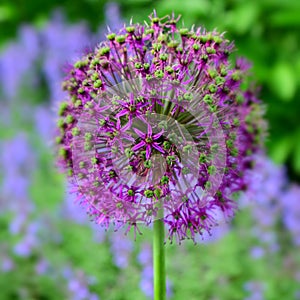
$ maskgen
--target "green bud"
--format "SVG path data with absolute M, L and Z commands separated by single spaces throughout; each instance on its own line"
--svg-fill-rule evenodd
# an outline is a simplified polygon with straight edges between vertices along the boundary
M 169 42 L 168 45 L 169 48 L 174 48 L 178 47 L 179 43 L 178 41 L 174 40 L 173 40 Z
M 219 149 L 219 145 L 217 144 L 213 144 L 211 147 L 211 151 L 214 152 L 218 151 Z
M 147 168 L 151 168 L 152 166 L 152 161 L 151 160 L 147 160 L 144 162 L 144 166 Z
M 94 67 L 95 66 L 100 63 L 100 60 L 96 58 L 92 60 L 91 63 Z
M 129 171 L 129 172 L 133 170 L 133 167 L 130 165 L 129 165 L 124 168 L 128 171 Z
M 220 36 L 213 36 L 213 41 L 217 44 L 221 44 L 223 40 L 222 39 Z
M 99 74 L 96 72 L 94 72 L 91 77 L 92 80 L 95 81 L 99 78 Z
M 159 56 L 162 61 L 166 61 L 168 58 L 168 54 L 164 53 L 163 54 L 159 54 L 161 55 Z
M 133 33 L 135 31 L 135 27 L 133 26 L 128 26 L 127 28 L 126 26 L 126 31 L 129 33 Z
M 208 41 L 208 37 L 203 35 L 204 36 L 200 36 L 200 40 L 202 43 L 206 43 Z
M 56 144 L 58 144 L 62 143 L 62 137 L 57 137 L 55 138 Z
M 243 103 L 245 99 L 244 98 L 241 94 L 239 94 L 236 96 L 236 100 L 237 104 L 242 104 Z
M 206 54 L 202 54 L 200 58 L 205 61 L 209 60 L 208 59 L 208 56 Z
M 211 113 L 215 113 L 217 110 L 217 106 L 215 105 L 211 105 L 209 108 L 209 109 Z
M 84 161 L 80 161 L 79 164 L 79 168 L 82 168 L 80 169 L 85 168 L 86 164 Z
M 231 141 L 230 139 L 226 141 L 226 144 L 229 149 L 232 148 L 233 148 L 234 145 L 232 139 Z
M 57 126 L 60 128 L 63 128 L 64 127 L 64 123 L 65 124 L 63 119 L 59 119 L 57 122 Z
M 108 40 L 112 41 L 113 40 L 115 39 L 116 35 L 115 33 L 111 33 L 107 35 Z
M 241 75 L 239 71 L 237 71 L 233 73 L 232 76 L 232 80 L 237 81 L 241 80 Z
M 187 167 L 183 167 L 182 170 L 182 174 L 185 175 L 189 174 L 190 172 L 189 168 Z
M 116 174 L 114 170 L 110 170 L 109 173 L 109 177 L 112 178 L 116 177 Z
M 193 97 L 192 93 L 185 93 L 183 96 L 184 99 L 189 101 L 193 99 Z
M 207 161 L 207 157 L 205 153 L 201 153 L 199 157 L 199 163 L 206 163 Z
M 78 136 L 80 133 L 80 131 L 78 127 L 74 127 L 73 129 L 72 127 L 72 135 L 74 136 Z
M 154 190 L 154 195 L 158 198 L 160 198 L 162 194 L 162 193 L 161 189 L 157 188 Z
M 84 149 L 85 151 L 89 151 L 92 150 L 92 144 L 89 142 L 85 142 L 84 145 Z
M 197 51 L 200 49 L 200 45 L 198 44 L 193 44 L 193 48 L 196 52 Z
M 84 139 L 85 137 L 85 141 L 89 141 L 92 140 L 92 134 L 88 132 L 84 134 L 86 135 L 85 136 Z
M 67 102 L 63 102 L 60 104 L 59 111 L 59 115 L 62 116 L 64 114 L 68 107 L 68 103 Z
M 240 124 L 240 122 L 238 118 L 234 118 L 233 121 L 233 125 L 235 126 L 239 126 Z
M 153 44 L 152 45 L 153 49 L 156 51 L 160 51 L 160 50 L 162 47 L 163 46 L 159 43 L 155 43 Z
M 119 152 L 119 148 L 116 146 L 112 146 L 111 148 L 111 152 L 114 153 L 118 153 Z
M 192 146 L 191 145 L 187 145 L 183 147 L 183 152 L 189 153 L 192 149 Z
M 155 77 L 160 79 L 163 78 L 164 74 L 162 70 L 157 70 L 157 72 L 156 70 L 154 74 L 155 76 Z
M 86 62 L 82 61 L 77 61 L 74 65 L 74 67 L 79 69 L 80 68 L 84 67 L 86 64 Z
M 116 205 L 117 208 L 121 209 L 123 206 L 124 205 L 120 202 L 117 202 Z
M 239 155 L 238 154 L 239 152 L 237 148 L 233 148 L 232 150 L 231 148 L 230 154 L 235 157 Z
M 189 30 L 186 28 L 181 28 L 179 31 L 180 35 L 184 36 L 188 36 L 189 34 Z
M 77 92 L 80 94 L 84 93 L 84 89 L 81 87 L 79 88 L 78 88 Z
M 106 120 L 102 119 L 99 120 L 99 125 L 102 126 L 104 126 L 106 124 Z
M 129 148 L 126 148 L 125 150 L 125 154 L 127 158 L 133 157 L 131 156 L 135 153 Z
M 98 163 L 98 159 L 96 157 L 92 157 L 91 159 L 91 163 L 94 165 Z
M 136 62 L 135 65 L 136 70 L 137 69 L 141 69 L 142 68 L 142 64 L 140 62 Z
M 75 105 L 74 103 L 75 108 L 77 108 L 82 105 L 82 101 L 80 100 L 76 100 Z
M 93 184 L 94 187 L 99 187 L 100 186 L 100 182 L 98 181 L 94 181 Z
M 188 197 L 185 195 L 184 195 L 181 200 L 183 201 L 181 202 L 187 202 L 188 201 Z
M 161 181 L 162 184 L 168 184 L 169 182 L 169 177 L 167 176 L 162 176 Z
M 203 97 L 203 101 L 207 104 L 212 104 L 213 103 L 213 99 L 211 95 L 207 94 Z
M 67 115 L 66 118 L 66 123 L 69 124 L 73 123 L 74 119 L 72 115 Z
M 218 74 L 216 70 L 214 69 L 209 69 L 208 72 L 210 77 L 212 78 L 216 78 Z
M 164 69 L 166 69 L 166 71 L 170 74 L 174 72 L 174 69 L 172 67 L 168 66 Z
M 116 38 L 115 38 L 117 42 L 121 44 L 125 42 L 126 38 L 126 36 L 124 35 L 118 35 L 120 36 L 116 36 Z
M 215 80 L 217 85 L 223 85 L 225 81 L 226 80 L 222 77 L 218 76 L 218 78 L 217 76 Z
M 167 156 L 166 161 L 167 159 L 167 164 L 169 164 L 169 165 L 173 163 L 176 159 L 175 156 Z
M 227 75 L 228 73 L 225 67 L 221 67 L 220 73 L 222 77 L 223 75 L 223 77 Z
M 165 34 L 160 34 L 157 40 L 160 42 L 165 42 L 167 39 L 167 35 Z
M 128 196 L 134 196 L 134 191 L 131 189 L 130 188 L 127 192 Z
M 146 30 L 145 33 L 148 34 L 153 34 L 154 33 L 154 29 L 150 28 Z
M 93 85 L 95 87 L 93 88 L 98 88 L 102 86 L 102 81 L 99 79 L 95 81 Z
M 163 144 L 163 148 L 166 150 L 170 149 L 171 145 L 171 143 L 167 141 L 164 141 Z
M 208 172 L 210 175 L 214 175 L 216 172 L 216 167 L 212 165 L 208 167 Z
M 148 80 L 148 81 L 152 79 L 153 79 L 152 75 L 148 74 L 146 76 L 146 80 Z
M 209 85 L 209 90 L 211 93 L 215 93 L 217 90 L 217 89 L 216 85 L 212 84 Z
M 205 186 L 204 184 L 205 189 L 210 189 L 212 185 L 210 181 L 206 181 Z
M 147 198 L 152 198 L 154 194 L 152 190 L 146 190 L 145 189 L 144 194 Z
M 63 157 L 65 160 L 67 156 L 67 150 L 64 148 L 60 148 L 59 151 L 59 156 Z

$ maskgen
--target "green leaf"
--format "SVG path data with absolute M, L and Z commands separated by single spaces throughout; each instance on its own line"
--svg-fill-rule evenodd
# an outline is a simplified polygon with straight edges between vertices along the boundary
M 252 26 L 254 26 L 258 16 L 258 8 L 256 4 L 252 2 L 247 2 L 249 3 L 244 3 L 236 8 L 236 9 L 228 13 L 227 18 L 227 23 L 232 29 L 233 30 L 239 34 L 243 34 L 247 32 L 251 29 Z
M 293 159 L 293 163 L 294 169 L 299 175 L 300 173 L 300 131 L 298 131 L 296 135 L 296 138 L 294 139 L 296 143 L 295 148 Z
M 297 86 L 297 77 L 291 65 L 290 65 L 286 62 L 278 62 L 271 73 L 271 78 L 270 76 L 269 83 L 271 88 L 282 100 L 286 101 L 290 101 L 294 97 Z
M 292 136 L 287 136 L 282 138 L 275 143 L 274 143 L 270 152 L 270 155 L 272 159 L 273 159 L 275 163 L 284 163 L 292 150 L 293 142 Z

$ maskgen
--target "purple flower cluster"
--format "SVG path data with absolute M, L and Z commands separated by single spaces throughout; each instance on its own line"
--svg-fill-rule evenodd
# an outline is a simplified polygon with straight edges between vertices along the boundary
M 252 235 L 260 241 L 261 245 L 254 246 L 251 250 L 251 255 L 255 258 L 261 258 L 267 253 L 277 252 L 281 247 L 279 239 L 280 230 L 286 235 L 286 231 L 290 232 L 291 241 L 295 246 L 299 246 L 300 242 L 299 238 L 300 234 L 300 208 L 299 204 L 300 194 L 300 189 L 299 185 L 288 182 L 285 168 L 275 164 L 263 154 L 254 156 L 255 167 L 246 173 L 246 180 L 248 187 L 247 192 L 243 194 L 240 200 L 241 206 L 250 208 L 255 223 L 251 230 Z
M 89 288 L 89 284 L 90 285 L 95 283 L 95 279 L 87 276 L 81 271 L 77 271 L 72 269 L 68 267 L 66 267 L 63 272 L 65 277 L 68 281 L 68 288 L 69 296 L 68 294 L 69 299 L 76 300 L 87 300 L 85 299 L 94 300 L 99 300 L 100 298 L 94 293 L 90 292 Z
M 300 245 L 300 186 L 298 185 L 293 185 L 289 187 L 289 188 L 282 196 L 282 218 L 284 226 L 288 229 L 291 234 L 292 240 L 295 245 L 295 246 L 299 247 Z
M 137 225 L 140 221 L 149 224 L 158 216 L 159 207 L 163 206 L 165 223 L 168 229 L 171 242 L 174 238 L 179 242 L 187 237 L 195 240 L 195 234 L 209 231 L 217 222 L 213 216 L 221 211 L 227 217 L 233 216 L 236 206 L 232 194 L 245 188 L 243 172 L 251 166 L 251 154 L 260 148 L 264 129 L 260 104 L 253 89 L 242 90 L 241 85 L 250 66 L 244 59 L 238 59 L 232 67 L 228 57 L 235 47 L 218 32 L 208 32 L 200 28 L 177 28 L 178 19 L 173 16 L 158 18 L 155 12 L 150 18 L 151 25 L 129 24 L 116 33 L 108 32 L 106 40 L 68 69 L 68 76 L 62 86 L 69 94 L 67 101 L 60 104 L 58 124 L 59 132 L 57 139 L 61 166 L 66 170 L 82 204 L 97 223 L 108 227 L 111 222 L 118 227 L 127 224 L 129 229 L 139 230 Z
M 246 283 L 244 287 L 246 291 L 250 294 L 247 298 L 244 298 L 244 300 L 264 300 L 264 293 L 265 287 L 263 283 L 254 281 L 250 281 Z
M 111 253 L 112 251 L 114 261 L 116 266 L 122 269 L 126 268 L 128 266 L 129 262 L 130 255 L 133 249 L 133 243 L 131 239 L 130 239 L 120 232 L 118 232 L 110 236 L 111 248 Z

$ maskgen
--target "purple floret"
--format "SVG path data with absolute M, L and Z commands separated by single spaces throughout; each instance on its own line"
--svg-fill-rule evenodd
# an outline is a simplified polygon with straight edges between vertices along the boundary
M 242 88 L 250 64 L 243 59 L 238 59 L 234 65 L 228 60 L 235 46 L 217 31 L 209 32 L 202 28 L 178 28 L 175 16 L 158 18 L 155 12 L 150 16 L 150 25 L 129 24 L 116 33 L 109 32 L 106 39 L 93 51 L 85 55 L 67 70 L 68 74 L 62 86 L 70 96 L 60 105 L 58 123 L 59 133 L 57 139 L 59 146 L 60 164 L 67 173 L 81 203 L 97 224 L 107 227 L 112 223 L 118 228 L 124 226 L 139 232 L 138 223 L 151 224 L 159 215 L 159 207 L 163 207 L 164 219 L 170 240 L 176 239 L 179 243 L 189 237 L 195 241 L 195 236 L 211 230 L 218 222 L 216 216 L 222 213 L 227 219 L 232 217 L 237 207 L 234 194 L 246 189 L 244 171 L 252 167 L 252 154 L 261 148 L 265 127 L 262 110 L 254 88 Z

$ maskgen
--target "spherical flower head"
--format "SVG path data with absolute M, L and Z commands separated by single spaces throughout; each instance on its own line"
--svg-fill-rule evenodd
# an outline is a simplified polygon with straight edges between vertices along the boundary
M 68 75 L 62 86 L 70 96 L 60 105 L 58 125 L 59 131 L 57 139 L 61 166 L 68 172 L 68 176 L 82 204 L 97 223 L 107 226 L 112 223 L 118 227 L 125 226 L 138 230 L 138 223 L 150 224 L 156 218 L 163 218 L 171 241 L 175 238 L 179 242 L 186 238 L 195 239 L 195 235 L 207 232 L 218 222 L 215 216 L 221 212 L 227 217 L 231 217 L 236 209 L 234 194 L 245 189 L 244 171 L 251 167 L 251 155 L 260 148 L 264 129 L 261 106 L 254 89 L 242 88 L 250 65 L 242 58 L 231 64 L 229 58 L 235 46 L 217 31 L 209 32 L 201 28 L 177 28 L 178 19 L 174 15 L 160 18 L 154 12 L 150 17 L 150 24 L 143 25 L 131 23 L 115 33 L 109 32 L 106 39 L 94 51 L 85 55 L 68 69 Z

